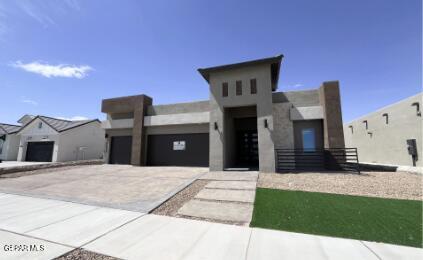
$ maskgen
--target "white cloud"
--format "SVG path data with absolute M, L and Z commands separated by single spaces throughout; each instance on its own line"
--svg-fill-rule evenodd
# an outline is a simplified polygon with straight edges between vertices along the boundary
M 83 116 L 74 116 L 72 117 L 56 117 L 56 118 L 64 120 L 72 121 L 87 120 L 88 120 L 88 118 Z
M 36 73 L 48 78 L 55 77 L 65 77 L 72 78 L 72 77 L 80 79 L 86 77 L 89 71 L 93 70 L 93 68 L 87 65 L 79 65 L 81 66 L 61 64 L 57 65 L 50 65 L 46 63 L 42 63 L 37 61 L 25 64 L 20 61 L 11 64 L 12 67 L 19 68 L 29 72 Z
M 290 88 L 299 88 L 305 86 L 302 84 L 298 83 L 296 84 L 287 86 Z
M 29 104 L 31 105 L 38 106 L 38 102 L 35 101 L 30 99 L 24 98 L 22 98 L 21 101 L 23 103 Z

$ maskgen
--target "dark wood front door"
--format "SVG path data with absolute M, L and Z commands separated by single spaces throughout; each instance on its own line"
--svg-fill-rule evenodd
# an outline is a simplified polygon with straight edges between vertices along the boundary
M 238 166 L 243 167 L 258 167 L 259 163 L 258 152 L 258 136 L 257 131 L 253 130 L 247 130 L 245 131 L 237 131 L 237 162 Z

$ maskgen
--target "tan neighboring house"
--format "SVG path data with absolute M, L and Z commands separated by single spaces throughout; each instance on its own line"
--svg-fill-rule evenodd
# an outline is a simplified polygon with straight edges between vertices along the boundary
M 360 162 L 367 163 L 395 165 L 398 166 L 412 166 L 423 167 L 422 140 L 422 93 L 418 94 L 385 107 L 354 120 L 344 125 L 345 142 L 348 147 L 357 147 Z
M 19 144 L 17 156 L 18 161 L 62 162 L 67 161 L 85 160 L 92 159 L 101 159 L 103 155 L 105 141 L 104 136 L 104 131 L 101 127 L 99 119 L 89 120 L 72 121 L 38 115 L 34 116 L 26 115 L 19 120 L 23 125 L 16 134 L 19 138 Z
M 18 153 L 19 141 L 20 137 L 16 134 L 20 130 L 21 126 L 8 124 L 0 123 L 0 160 L 3 161 L 16 161 Z

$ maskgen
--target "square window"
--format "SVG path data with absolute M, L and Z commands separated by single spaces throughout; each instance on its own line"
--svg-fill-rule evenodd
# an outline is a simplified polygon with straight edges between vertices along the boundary
M 226 82 L 222 83 L 222 95 L 223 97 L 227 97 L 228 95 L 228 84 L 229 83 Z
M 257 88 L 256 79 L 251 79 L 250 82 L 250 91 L 251 91 L 250 93 L 252 94 L 256 94 L 257 92 Z
M 237 96 L 242 95 L 242 81 L 236 81 L 236 94 Z

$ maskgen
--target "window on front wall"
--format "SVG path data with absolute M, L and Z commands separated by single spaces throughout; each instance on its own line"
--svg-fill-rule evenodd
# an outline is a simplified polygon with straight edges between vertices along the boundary
M 223 97 L 227 97 L 228 95 L 228 84 L 229 83 L 226 82 L 222 83 L 222 95 Z
M 315 151 L 316 149 L 315 133 L 315 129 L 311 128 L 307 128 L 302 130 L 302 136 L 303 150 L 308 151 Z
M 5 134 L 4 136 L 0 136 L 0 154 L 2 154 L 3 146 L 5 139 Z
M 250 82 L 250 93 L 252 94 L 256 94 L 257 92 L 257 84 L 256 79 L 251 79 Z
M 242 95 L 242 81 L 236 81 L 236 95 L 238 96 Z
M 39 122 L 38 124 L 38 128 L 41 129 L 42 127 L 42 122 Z

